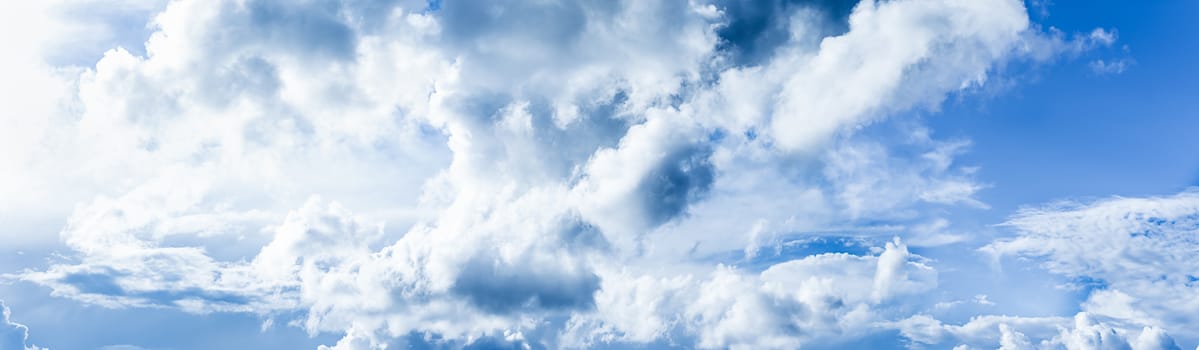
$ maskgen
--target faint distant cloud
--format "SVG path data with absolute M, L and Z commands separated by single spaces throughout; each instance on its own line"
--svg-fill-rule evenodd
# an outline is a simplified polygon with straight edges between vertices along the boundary
M 1091 70 L 1097 74 L 1104 75 L 1113 75 L 1120 74 L 1127 70 L 1134 62 L 1129 59 L 1124 59 L 1108 60 L 1098 59 L 1090 62 L 1088 65 Z

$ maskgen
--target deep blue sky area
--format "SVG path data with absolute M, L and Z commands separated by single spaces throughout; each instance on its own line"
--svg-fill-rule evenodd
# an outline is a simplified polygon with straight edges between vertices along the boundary
M 1017 85 L 994 96 L 981 95 L 949 100 L 942 111 L 929 118 L 932 128 L 941 136 L 964 136 L 973 140 L 973 148 L 959 160 L 964 163 L 981 165 L 980 179 L 994 186 L 981 192 L 980 198 L 993 207 L 992 214 L 1002 217 L 1021 205 L 1060 199 L 1099 197 L 1113 195 L 1128 196 L 1165 195 L 1199 183 L 1199 90 L 1199 22 L 1195 21 L 1199 3 L 1191 1 L 1151 1 L 1132 4 L 1121 1 L 1055 1 L 1048 8 L 1048 17 L 1039 15 L 1035 9 L 1030 10 L 1034 23 L 1057 28 L 1068 34 L 1085 33 L 1097 27 L 1116 30 L 1119 38 L 1113 46 L 1082 57 L 1061 57 L 1057 63 L 1033 66 L 1017 66 Z M 1128 58 L 1133 62 L 1122 74 L 1098 74 L 1087 65 L 1093 59 L 1113 60 Z

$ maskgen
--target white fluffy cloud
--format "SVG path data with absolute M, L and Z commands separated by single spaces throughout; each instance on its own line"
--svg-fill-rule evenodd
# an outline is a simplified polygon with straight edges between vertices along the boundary
M 866 122 L 873 116 L 923 103 L 935 105 L 949 92 L 985 81 L 988 71 L 999 61 L 1012 55 L 1020 34 L 1030 25 L 1023 4 L 1012 1 L 987 1 L 966 3 L 942 1 L 912 2 L 886 2 L 864 1 L 856 6 L 849 18 L 850 32 L 821 40 L 817 51 L 809 57 L 782 58 L 778 63 L 784 71 L 777 75 L 783 79 L 770 123 L 770 129 L 782 148 L 805 148 L 817 144 L 840 129 Z
M 722 3 L 625 1 L 438 3 L 375 1 L 177 1 L 153 9 L 145 48 L 111 48 L 92 67 L 55 68 L 29 57 L 39 97 L 5 116 L 4 145 L 0 207 L 69 215 L 59 237 L 73 253 L 43 269 L 9 276 L 51 287 L 56 295 L 111 307 L 171 307 L 193 312 L 250 312 L 269 317 L 299 309 L 305 315 L 292 323 L 309 331 L 345 334 L 333 349 L 381 348 L 412 336 L 450 344 L 495 341 L 547 348 L 666 341 L 707 348 L 794 348 L 820 339 L 842 341 L 916 319 L 914 309 L 937 284 L 937 270 L 898 239 L 867 253 L 777 257 L 760 268 L 735 266 L 796 232 L 829 231 L 860 233 L 875 225 L 931 246 L 958 240 L 942 232 L 947 220 L 913 210 L 920 205 L 981 207 L 971 169 L 952 160 L 969 142 L 936 140 L 923 127 L 902 127 L 900 141 L 886 144 L 854 137 L 854 130 L 911 108 L 935 108 L 948 95 L 970 92 L 1010 60 L 1043 59 L 1079 44 L 1031 28 L 1021 1 L 863 1 L 847 14 L 846 32 L 829 35 L 817 19 L 819 8 L 789 8 L 781 44 L 766 51 L 760 64 L 739 64 L 718 32 L 731 21 Z M 743 260 L 712 258 L 745 251 Z M 1022 343 L 1012 330 L 1006 343 Z
M 906 246 L 898 242 L 887 243 L 879 255 L 860 256 L 838 253 L 815 255 L 776 264 L 757 274 L 722 265 L 703 275 L 635 275 L 625 271 L 601 270 L 603 286 L 596 296 L 596 311 L 591 314 L 576 314 L 568 321 L 564 344 L 569 347 L 583 347 L 611 341 L 645 342 L 669 335 L 673 328 L 698 335 L 696 348 L 794 348 L 813 340 L 826 340 L 860 336 L 876 325 L 886 321 L 885 316 L 900 301 L 936 287 L 936 272 L 909 253 Z
M 955 345 L 954 349 L 980 349 L 997 348 L 1007 350 L 1042 349 L 1093 350 L 1107 349 L 1158 350 L 1180 349 L 1172 338 L 1159 328 L 1151 327 L 1130 330 L 1094 320 L 1092 315 L 1081 311 L 1072 318 L 1058 317 L 1031 317 L 985 316 L 977 317 L 962 325 L 947 325 L 925 315 L 920 315 L 898 322 L 897 327 L 903 335 L 920 345 Z

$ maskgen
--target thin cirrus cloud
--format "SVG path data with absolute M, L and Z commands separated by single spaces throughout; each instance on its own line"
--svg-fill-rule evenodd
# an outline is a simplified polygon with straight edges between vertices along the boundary
M 999 239 L 979 249 L 997 258 L 1018 257 L 1034 259 L 1050 272 L 1068 277 L 1066 288 L 1086 290 L 1086 297 L 1079 306 L 1081 311 L 1072 317 L 1028 317 L 986 316 L 976 317 L 961 325 L 944 324 L 933 317 L 918 315 L 900 321 L 895 324 L 905 336 L 917 343 L 934 344 L 949 342 L 992 348 L 996 342 L 1004 349 L 1057 348 L 1078 349 L 1181 349 L 1173 336 L 1194 339 L 1196 279 L 1191 255 L 1198 249 L 1194 235 L 1199 224 L 1199 194 L 1193 188 L 1174 195 L 1143 198 L 1108 198 L 1087 203 L 1060 202 L 1042 207 L 1024 208 L 1002 225 L 1014 228 L 1017 233 L 1014 237 Z
M 1199 320 L 1194 317 L 1198 290 L 1195 262 L 1190 258 L 1199 248 L 1195 233 L 1199 228 L 1199 192 L 1191 189 L 1172 196 L 1141 198 L 1114 198 L 1088 203 L 1063 202 L 1040 208 L 1025 209 L 1005 223 L 1020 232 L 1016 237 L 997 241 L 980 249 L 998 256 L 1040 257 L 1046 270 L 1074 279 L 1077 288 L 1095 289 L 1080 307 L 1087 312 L 1137 326 L 1163 329 L 1172 334 L 1196 337 L 1195 329 Z
M 372 349 L 410 346 L 564 348 L 647 345 L 710 348 L 793 348 L 858 342 L 884 333 L 896 335 L 892 347 L 1085 347 L 1102 343 L 1142 349 L 1178 347 L 1171 335 L 1199 338 L 1185 327 L 1197 322 L 1164 305 L 1194 299 L 1183 260 L 1194 228 L 1192 192 L 1168 198 L 1113 200 L 1021 212 L 1007 222 L 1018 234 L 983 246 L 984 253 L 1038 259 L 1052 273 L 1104 283 L 1072 315 L 1023 317 L 982 314 L 965 321 L 938 319 L 934 310 L 946 301 L 938 261 L 916 250 L 971 240 L 950 229 L 949 209 L 985 210 L 974 168 L 955 159 L 972 145 L 967 139 L 940 139 L 918 121 L 897 122 L 880 133 L 859 132 L 909 110 L 934 111 L 949 97 L 976 92 L 1014 63 L 1047 64 L 1117 40 L 1107 29 L 1074 36 L 1033 25 L 1021 1 L 863 1 L 852 6 L 826 2 L 794 3 L 591 1 L 567 2 L 213 1 L 181 0 L 137 7 L 149 30 L 142 49 L 115 47 L 96 54 L 97 62 L 81 67 L 28 54 L 9 67 L 36 85 L 13 91 L 4 107 L 4 159 L 1 209 L 34 217 L 63 217 L 58 239 L 67 252 L 44 267 L 6 273 L 5 279 L 45 286 L 56 297 L 109 308 L 167 308 L 195 314 L 244 313 L 261 316 L 265 327 L 293 327 L 343 338 L 320 349 Z M 1069 243 L 1093 222 L 1102 234 L 1144 230 L 1144 237 L 1108 242 L 1174 247 L 1131 258 L 1114 253 L 1119 247 L 1070 248 Z M 69 3 L 22 10 L 59 19 Z M 1144 205 L 1167 214 L 1128 217 Z M 26 40 L 25 53 L 48 50 Z

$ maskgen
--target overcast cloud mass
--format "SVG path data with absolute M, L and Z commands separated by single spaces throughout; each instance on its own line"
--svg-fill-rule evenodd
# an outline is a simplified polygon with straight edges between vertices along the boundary
M 1199 188 L 1195 108 L 1140 113 L 1117 97 L 1153 94 L 1144 77 L 1159 68 L 1166 42 L 1141 40 L 1144 26 L 1085 14 L 1085 5 L 1013 0 L 693 0 L 471 1 L 430 0 L 67 0 L 6 2 L 0 6 L 0 73 L 0 300 L 0 349 L 391 349 L 424 348 L 518 349 L 602 348 L 693 349 L 1199 349 Z M 1195 90 L 1193 68 L 1154 77 L 1192 84 L 1159 88 L 1183 97 Z M 1073 100 L 1110 105 L 1101 111 L 1046 112 Z M 1114 170 L 1094 171 L 1071 165 L 1072 149 Z M 1091 86 L 1107 86 L 1106 99 L 1083 94 Z M 1160 157 L 1146 168 L 1121 159 Z M 1195 5 L 1173 4 L 1172 12 L 1195 13 Z M 1038 95 L 1061 100 L 1038 105 Z

